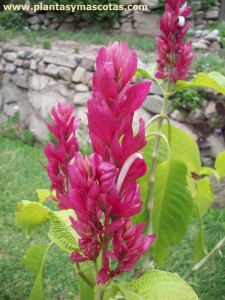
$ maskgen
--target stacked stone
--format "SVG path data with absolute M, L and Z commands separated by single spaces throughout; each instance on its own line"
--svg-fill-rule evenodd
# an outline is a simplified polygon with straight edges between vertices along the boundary
M 193 48 L 193 49 L 198 50 L 206 50 L 208 53 L 211 49 L 211 51 L 219 51 L 223 46 L 223 42 L 220 36 L 219 35 L 219 30 L 217 29 L 211 31 L 207 29 L 203 30 L 202 30 L 199 29 L 192 32 L 192 36 L 193 44 L 192 42 Z
M 55 105 L 60 101 L 66 101 L 75 104 L 77 116 L 82 119 L 84 124 L 86 121 L 86 104 L 91 95 L 91 81 L 94 68 L 95 57 L 90 55 L 73 54 L 69 56 L 61 52 L 53 52 L 49 50 L 37 50 L 31 49 L 27 50 L 17 49 L 5 46 L 0 53 L 1 58 L 0 69 L 2 76 L 2 86 L 0 98 L 0 123 L 5 122 L 6 118 L 13 115 L 18 111 L 25 126 L 35 133 L 39 139 L 43 139 L 46 135 L 46 127 L 45 123 L 48 116 L 53 105 Z

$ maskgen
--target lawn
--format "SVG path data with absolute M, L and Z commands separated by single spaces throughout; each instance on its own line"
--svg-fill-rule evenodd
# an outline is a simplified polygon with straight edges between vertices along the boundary
M 0 136 L 0 208 L 1 217 L 0 226 L 2 236 L 0 242 L 0 300 L 23 300 L 28 299 L 33 282 L 33 278 L 30 272 L 22 263 L 22 259 L 26 249 L 29 244 L 25 239 L 24 235 L 20 230 L 15 227 L 14 216 L 17 202 L 23 199 L 32 200 L 38 200 L 34 190 L 41 188 L 47 188 L 49 184 L 44 168 L 40 165 L 40 161 L 45 162 L 42 148 L 40 145 L 33 147 L 25 145 L 18 141 L 12 141 Z M 53 300 L 66 300 L 74 299 L 77 294 L 77 286 L 73 274 L 72 263 L 67 255 L 54 245 L 50 251 L 47 261 L 44 274 L 46 295 L 46 299 Z M 212 256 L 202 269 L 187 279 L 196 291 L 201 300 L 225 300 L 225 267 L 224 263 L 225 251 L 225 246 Z M 225 234 L 225 209 L 221 210 L 212 208 L 208 214 L 204 217 L 204 222 L 206 237 L 206 243 L 209 251 L 222 239 Z M 176 252 L 177 254 L 175 258 L 171 257 L 169 261 L 166 265 L 168 270 L 175 272 L 182 276 L 186 274 L 192 267 L 191 259 L 192 237 L 196 229 L 193 223 L 186 238 L 179 247 Z M 32 242 L 42 243 L 46 241 L 46 228 L 43 227 Z

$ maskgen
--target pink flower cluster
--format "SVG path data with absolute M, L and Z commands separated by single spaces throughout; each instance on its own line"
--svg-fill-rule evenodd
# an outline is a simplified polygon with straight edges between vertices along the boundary
M 172 82 L 184 79 L 189 71 L 189 69 L 192 59 L 192 50 L 191 41 L 185 42 L 185 38 L 187 33 L 190 22 L 184 19 L 190 15 L 192 9 L 187 4 L 185 0 L 167 0 L 166 3 L 165 13 L 161 19 L 160 24 L 160 28 L 161 32 L 158 37 L 157 42 L 157 71 L 155 75 L 157 79 L 167 79 Z
M 79 251 L 74 251 L 71 255 L 72 261 L 79 262 L 90 260 L 95 261 L 101 252 L 103 265 L 98 273 L 97 282 L 104 283 L 124 272 L 131 270 L 140 257 L 150 246 L 154 240 L 155 236 L 143 236 L 144 224 L 136 225 L 132 224 L 131 217 L 141 211 L 140 189 L 136 182 L 139 177 L 144 175 L 146 171 L 146 165 L 140 151 L 146 144 L 144 126 L 144 122 L 141 118 L 138 134 L 134 135 L 132 125 L 134 112 L 140 108 L 148 93 L 150 86 L 150 82 L 145 82 L 131 85 L 131 81 L 137 67 L 137 54 L 129 49 L 127 43 L 121 44 L 116 42 L 108 45 L 108 49 L 100 48 L 96 62 L 96 72 L 93 76 L 93 89 L 92 96 L 88 103 L 88 124 L 90 136 L 93 147 L 93 153 L 88 157 L 84 157 L 78 150 L 75 134 L 77 122 L 70 114 L 72 107 L 59 103 L 58 113 L 53 109 L 52 113 L 55 126 L 49 125 L 49 129 L 55 135 L 59 143 L 55 148 L 52 144 L 47 144 L 45 151 L 48 161 L 47 170 L 52 183 L 51 187 L 56 190 L 60 209 L 66 209 L 70 208 L 75 211 L 77 219 L 71 218 L 72 226 L 79 235 Z M 116 260 L 116 268 L 111 268 L 111 260 Z

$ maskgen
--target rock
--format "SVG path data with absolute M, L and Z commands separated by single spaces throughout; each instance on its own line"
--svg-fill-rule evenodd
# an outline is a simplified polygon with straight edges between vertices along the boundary
M 69 23 L 73 23 L 75 20 L 75 16 L 71 14 L 67 16 L 64 20 L 64 22 Z
M 27 59 L 29 60 L 30 59 L 34 57 L 34 52 L 30 50 L 22 50 L 18 52 L 18 58 Z
M 47 138 L 48 132 L 47 127 L 45 122 L 43 121 L 33 113 L 30 118 L 29 130 L 33 133 L 34 133 L 37 139 L 41 142 Z
M 32 78 L 31 76 L 30 84 L 30 88 L 34 90 L 42 90 L 46 88 L 48 84 L 49 80 L 49 78 L 48 77 L 43 75 L 33 74 Z
M 13 79 L 14 84 L 19 87 L 26 89 L 28 89 L 28 83 L 26 77 L 23 75 L 15 75 Z
M 48 27 L 51 29 L 55 30 L 61 25 L 58 23 L 53 23 Z
M 46 64 L 41 61 L 41 62 L 38 63 L 37 68 L 38 73 L 43 74 L 44 74 L 47 66 L 46 65 Z
M 79 66 L 78 66 L 75 71 L 72 77 L 72 81 L 76 83 L 82 82 L 81 81 L 84 76 L 86 71 L 83 67 Z
M 210 31 L 206 29 L 207 30 L 203 30 L 202 32 L 202 35 L 203 37 L 208 35 L 209 33 L 210 35 Z
M 162 96 L 163 95 L 162 91 L 159 86 L 159 85 L 154 82 L 152 82 L 152 84 L 150 88 L 150 94 L 158 95 Z
M 65 23 L 67 22 L 63 23 L 59 26 L 58 30 L 61 31 L 67 31 L 74 32 L 75 30 L 75 24 L 73 23 Z
M 119 15 L 120 15 L 121 18 L 124 18 L 131 14 L 133 12 L 130 10 L 124 10 L 122 11 L 121 11 Z
M 47 11 L 46 16 L 45 14 L 46 18 L 51 19 L 55 18 L 56 16 L 57 18 L 57 13 L 53 11 Z
M 196 14 L 196 20 L 203 20 L 205 15 L 206 14 L 202 11 L 197 11 Z
M 120 29 L 122 33 L 127 34 L 131 34 L 134 30 L 131 22 L 125 22 L 121 24 Z
M 37 61 L 33 59 L 30 61 L 30 69 L 34 71 L 38 70 L 37 69 Z
M 28 23 L 32 25 L 40 24 L 41 22 L 41 20 L 37 17 L 39 16 L 35 15 L 27 19 Z
M 148 111 L 157 114 L 161 112 L 162 105 L 163 101 L 164 101 L 162 97 L 158 95 L 151 95 L 147 97 L 147 98 L 143 104 L 143 108 L 144 108 Z M 168 102 L 167 109 L 168 112 L 170 106 L 170 102 Z
M 180 122 L 184 122 L 186 118 L 184 114 L 180 111 L 179 110 L 175 110 L 171 113 L 170 117 L 174 120 Z
M 95 60 L 95 56 L 85 56 L 82 58 L 81 65 L 80 63 L 81 67 L 82 67 L 90 71 L 93 71 L 94 70 Z
M 217 37 L 218 39 L 217 35 L 215 35 L 211 33 L 210 33 L 203 38 L 211 42 L 217 41 Z
M 6 52 L 3 54 L 3 58 L 7 61 L 10 62 L 14 62 L 15 61 L 17 57 L 17 53 L 13 52 Z
M 212 43 L 210 48 L 212 48 L 214 50 L 218 51 L 222 48 L 221 47 L 220 43 L 216 42 L 214 42 Z
M 56 85 L 55 89 L 61 96 L 65 98 L 67 102 L 71 102 L 70 101 L 72 102 L 74 95 L 74 90 L 71 89 L 66 86 L 62 83 L 63 84 L 57 84 L 57 87 Z
M 212 115 L 217 113 L 216 110 L 216 103 L 212 101 L 210 101 L 207 106 L 205 110 L 205 116 L 209 119 Z
M 170 124 L 178 128 L 183 130 L 187 133 L 196 141 L 197 141 L 197 137 L 198 138 L 194 131 L 194 127 L 193 126 L 181 123 L 174 120 L 170 120 Z
M 7 44 L 7 43 L 2 46 L 2 51 L 3 53 L 8 52 L 14 52 L 15 50 L 15 46 L 11 44 Z
M 7 63 L 4 68 L 4 71 L 10 73 L 15 73 L 16 69 L 16 66 L 15 65 L 11 63 Z
M 195 31 L 194 32 L 194 37 L 198 38 L 202 36 L 203 34 L 203 30 L 197 30 Z
M 39 96 L 39 100 L 41 103 L 41 116 L 45 119 L 47 118 L 51 111 L 52 107 L 57 105 L 59 102 L 63 100 L 61 95 L 57 92 L 54 90 L 49 90 L 49 91 L 44 93 L 40 95 Z
M 70 68 L 64 67 L 59 67 L 58 70 L 59 77 L 63 79 L 63 80 L 70 81 L 71 81 L 72 77 L 72 70 Z
M 187 117 L 186 121 L 189 123 L 194 124 L 200 124 L 205 121 L 206 121 L 206 120 L 205 116 L 202 110 L 200 109 L 194 109 L 196 110 L 192 110 Z
M 208 46 L 201 40 L 197 42 L 194 42 L 192 43 L 193 49 L 207 50 L 208 48 Z
M 138 0 L 121 0 L 120 3 L 125 6 L 130 5 L 138 4 Z
M 154 9 L 159 8 L 160 4 L 160 0 L 141 0 L 140 3 L 148 6 L 149 9 Z
M 48 27 L 51 25 L 51 20 L 47 18 L 45 18 L 44 23 L 45 26 Z
M 10 116 L 14 116 L 17 111 L 18 113 L 19 107 L 16 103 L 10 103 L 8 104 L 4 104 L 3 109 L 3 113 L 4 111 L 5 115 Z
M 219 30 L 217 29 L 215 29 L 210 33 L 216 36 L 219 36 Z
M 45 19 L 45 14 L 41 13 L 39 13 L 38 16 L 41 22 L 44 23 Z
M 36 25 L 32 25 L 31 24 L 30 29 L 33 30 L 37 31 L 41 29 L 41 26 L 38 24 L 34 24 Z
M 29 69 L 30 67 L 30 60 L 23 60 L 22 68 L 23 67 L 25 69 Z
M 75 55 L 71 55 L 69 56 L 65 54 L 54 53 L 52 52 L 49 54 L 44 56 L 43 61 L 44 62 L 49 64 L 53 64 L 61 66 L 63 66 L 71 68 L 75 68 L 77 65 L 76 57 Z
M 119 22 L 115 22 L 113 26 L 114 29 L 116 30 L 120 29 L 120 23 Z
M 209 141 L 210 145 L 210 156 L 214 158 L 216 158 L 217 157 L 219 153 L 223 152 L 225 149 L 225 143 L 223 138 L 222 135 L 218 135 L 212 134 L 206 139 Z
M 85 92 L 89 91 L 88 87 L 84 84 L 80 83 L 82 84 L 76 84 L 75 87 L 76 92 Z
M 46 69 L 45 71 L 45 75 L 46 74 L 52 77 L 57 78 L 58 76 L 59 67 L 53 64 L 49 64 Z
M 34 50 L 36 51 L 32 52 L 32 54 L 30 58 L 34 58 L 38 63 L 43 57 L 43 51 L 41 50 Z
M 14 61 L 14 65 L 19 66 L 17 67 L 21 67 L 23 64 L 23 60 L 19 59 L 17 59 Z
M 87 105 L 87 102 L 91 96 L 91 92 L 77 92 L 79 93 L 75 93 L 75 95 L 73 99 L 74 104 L 76 105 L 80 105 L 84 106 Z
M 138 130 L 139 126 L 139 124 L 140 118 L 144 119 L 145 123 L 145 124 L 150 120 L 151 116 L 151 114 L 144 109 L 143 108 L 139 108 L 136 112 L 135 110 L 133 121 L 133 130 L 136 131 Z
M 2 99 L 4 104 L 14 103 L 14 105 L 17 101 L 22 95 L 18 88 L 16 87 L 11 83 L 4 85 L 2 89 Z
M 219 11 L 215 10 L 210 10 L 206 12 L 205 19 L 208 20 L 212 19 L 215 20 L 219 17 Z
M 133 13 L 134 23 L 135 21 L 135 27 L 137 34 L 141 35 L 142 36 L 149 36 L 156 37 L 159 32 L 159 26 L 160 18 L 161 18 L 159 14 L 154 13 L 148 14 L 150 13 L 146 13 L 135 11 Z

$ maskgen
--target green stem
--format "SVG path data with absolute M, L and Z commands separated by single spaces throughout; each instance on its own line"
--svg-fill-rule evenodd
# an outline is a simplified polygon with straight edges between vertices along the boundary
M 79 263 L 76 263 L 76 267 L 73 269 L 75 270 L 75 274 L 81 277 L 90 287 L 94 288 L 95 286 L 95 284 L 84 274 L 80 268 L 80 267 Z
M 96 295 L 95 300 L 103 300 L 104 295 L 105 291 L 105 288 L 103 287 L 100 286 L 102 285 L 98 285 L 96 288 Z
M 159 150 L 160 140 L 162 136 L 162 130 L 163 122 L 166 117 L 166 110 L 167 102 L 169 97 L 169 93 L 165 93 L 164 95 L 164 99 L 160 115 L 158 117 L 158 128 L 156 133 L 155 134 L 156 137 L 155 142 L 154 148 L 152 156 L 152 162 L 150 170 L 149 184 L 148 197 L 147 211 L 148 215 L 146 232 L 148 236 L 149 235 L 153 234 L 152 217 L 153 210 L 154 204 L 154 191 L 155 179 L 155 175 L 157 164 L 158 154 Z M 150 263 L 149 253 L 147 251 L 144 255 L 144 268 L 148 270 Z

